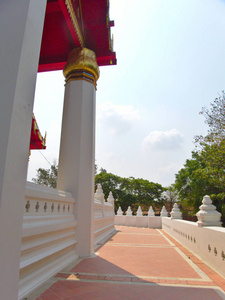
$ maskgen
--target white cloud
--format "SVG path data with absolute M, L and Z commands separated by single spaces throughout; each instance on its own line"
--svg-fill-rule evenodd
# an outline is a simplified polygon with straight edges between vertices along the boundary
M 183 135 L 176 129 L 172 129 L 168 131 L 153 131 L 146 137 L 145 138 L 142 143 L 142 149 L 145 150 L 152 150 L 163 151 L 174 150 L 179 149 L 183 141 Z
M 131 105 L 116 105 L 111 102 L 105 102 L 103 103 L 97 107 L 97 122 L 101 125 L 102 125 L 109 130 L 110 134 L 114 135 L 127 133 L 131 128 L 135 121 L 139 120 L 140 118 L 138 110 L 137 110 Z

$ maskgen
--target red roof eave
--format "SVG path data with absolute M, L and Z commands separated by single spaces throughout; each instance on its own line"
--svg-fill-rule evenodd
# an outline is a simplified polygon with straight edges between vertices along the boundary
M 38 72 L 52 71 L 57 70 L 62 70 L 66 63 L 69 52 L 76 47 L 86 47 L 92 50 L 96 53 L 97 61 L 99 66 L 116 65 L 116 53 L 112 51 L 112 47 L 110 27 L 114 26 L 114 22 L 109 20 L 109 7 L 108 0 L 84 0 L 80 1 L 76 0 L 48 0 L 44 25 L 39 64 Z

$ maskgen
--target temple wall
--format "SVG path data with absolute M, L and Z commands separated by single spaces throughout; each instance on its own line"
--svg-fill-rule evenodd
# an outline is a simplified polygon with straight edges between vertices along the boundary
M 64 267 L 78 258 L 75 249 L 77 243 L 76 236 L 76 231 L 77 223 L 74 217 L 74 209 L 75 201 L 71 194 L 69 193 L 27 182 L 24 206 L 23 228 L 22 235 L 20 270 L 19 295 L 19 300 L 28 293 Z

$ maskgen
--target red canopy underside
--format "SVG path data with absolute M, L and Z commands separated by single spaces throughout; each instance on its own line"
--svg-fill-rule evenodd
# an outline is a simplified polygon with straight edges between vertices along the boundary
M 63 69 L 70 51 L 76 47 L 85 47 L 91 49 L 96 53 L 97 61 L 99 66 L 110 65 L 116 65 L 116 54 L 112 50 L 110 27 L 114 26 L 114 22 L 109 20 L 109 5 L 107 0 L 48 0 L 47 4 L 40 55 L 39 66 L 38 71 L 46 71 L 59 70 Z

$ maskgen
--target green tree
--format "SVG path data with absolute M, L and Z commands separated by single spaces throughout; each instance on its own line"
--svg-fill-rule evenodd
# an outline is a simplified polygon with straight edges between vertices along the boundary
M 218 144 L 208 145 L 201 151 L 192 153 L 192 159 L 187 160 L 183 168 L 176 174 L 175 187 L 177 189 L 179 198 L 182 203 L 186 204 L 190 207 L 194 207 L 194 214 L 198 211 L 203 199 L 204 195 L 208 194 L 211 198 L 218 211 L 223 212 L 223 221 L 225 221 L 225 195 L 224 191 L 225 177 L 225 172 L 224 168 L 225 164 L 225 141 L 222 141 Z
M 210 108 L 204 107 L 202 109 L 199 113 L 205 117 L 205 122 L 208 126 L 208 134 L 205 136 L 199 135 L 195 137 L 195 143 L 204 148 L 206 144 L 212 145 L 213 144 L 222 140 L 225 140 L 225 92 L 223 91 L 222 90 L 222 94 L 211 103 L 210 104 Z
M 151 204 L 157 207 L 163 203 L 162 197 L 161 196 L 164 189 L 160 184 L 154 183 L 147 180 L 141 179 L 135 179 L 134 177 L 124 178 L 107 172 L 105 169 L 101 168 L 99 174 L 95 175 L 95 189 L 97 188 L 97 184 L 100 183 L 102 187 L 105 197 L 107 200 L 110 191 L 111 191 L 115 200 L 115 209 L 116 211 L 120 205 L 122 209 L 125 212 L 130 205 L 132 209 L 135 212 L 140 204 L 144 210 L 148 209 Z M 52 187 L 56 187 L 57 177 L 57 172 L 58 168 L 55 162 L 50 169 L 45 169 L 39 168 L 37 171 L 37 178 L 32 179 L 35 183 L 43 185 Z
M 57 164 L 55 160 L 49 169 L 39 168 L 37 171 L 37 173 L 36 178 L 32 178 L 32 180 L 34 183 L 50 187 L 56 188 L 57 182 L 58 165 Z
M 151 182 L 150 182 L 147 180 L 142 179 L 138 178 L 139 179 L 134 179 L 132 180 L 133 194 L 137 196 L 137 203 L 146 207 L 147 208 L 151 205 L 152 205 L 154 201 L 159 201 L 161 197 L 162 192 L 164 191 L 163 187 L 159 184 Z
M 126 178 L 120 177 L 111 173 L 107 173 L 103 170 L 101 173 L 97 174 L 95 178 L 95 184 L 100 183 L 106 198 L 107 198 L 110 191 L 112 191 L 113 196 L 116 201 L 115 204 L 115 209 L 116 211 L 120 205 L 123 211 L 127 210 L 128 206 L 131 206 L 132 210 L 136 211 L 139 205 L 145 210 L 149 208 L 149 206 L 154 204 L 158 205 L 161 200 L 161 195 L 164 189 L 160 184 L 154 183 L 147 180 L 141 179 L 136 179 L 133 177 Z
M 175 187 L 178 192 L 179 199 L 183 202 L 190 206 L 194 206 L 194 212 L 197 212 L 202 201 L 204 195 L 211 194 L 211 186 L 208 176 L 205 171 L 206 171 L 206 167 L 204 162 L 201 156 L 198 152 L 192 152 L 192 159 L 188 159 L 181 170 L 176 174 Z
M 103 171 L 96 175 L 95 178 L 95 184 L 97 189 L 97 184 L 100 183 L 102 187 L 106 200 L 108 196 L 110 191 L 111 191 L 115 200 L 119 199 L 118 198 L 118 194 L 117 192 L 120 187 L 121 179 L 120 177 L 111 173 L 107 173 L 103 168 Z
M 201 204 L 203 196 L 207 194 L 212 198 L 213 203 L 223 215 L 223 220 L 225 223 L 225 195 L 224 191 L 225 181 L 225 94 L 222 90 L 222 95 L 215 99 L 213 103 L 210 104 L 210 109 L 203 107 L 200 113 L 205 117 L 205 121 L 209 128 L 206 136 L 195 136 L 196 149 L 192 154 L 192 159 L 186 161 L 184 168 L 181 169 L 176 176 L 175 186 L 179 193 L 179 197 L 181 200 L 194 207 L 194 212 L 196 212 Z

